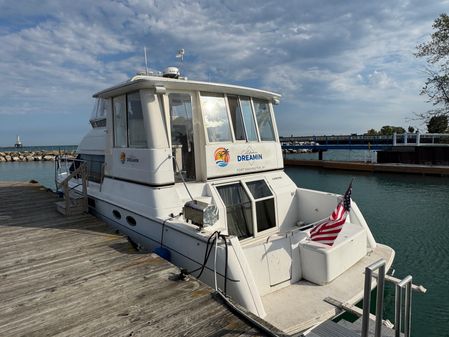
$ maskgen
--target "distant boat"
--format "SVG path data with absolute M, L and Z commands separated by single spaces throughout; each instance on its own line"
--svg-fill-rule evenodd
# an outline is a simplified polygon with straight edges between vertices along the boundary
M 16 148 L 21 148 L 23 146 L 19 136 L 17 136 L 17 139 L 15 145 Z

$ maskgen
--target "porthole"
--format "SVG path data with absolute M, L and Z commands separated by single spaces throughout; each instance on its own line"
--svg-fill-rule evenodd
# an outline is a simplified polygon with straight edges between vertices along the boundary
M 115 210 L 113 210 L 113 213 L 112 211 L 114 217 L 117 219 L 121 219 L 121 215 L 119 211 Z
M 126 219 L 127 223 L 131 226 L 136 226 L 136 221 L 133 217 L 129 216 L 127 216 Z

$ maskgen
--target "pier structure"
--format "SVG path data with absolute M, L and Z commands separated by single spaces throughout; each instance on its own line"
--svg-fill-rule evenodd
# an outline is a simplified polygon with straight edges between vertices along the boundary
M 325 135 L 319 136 L 300 136 L 280 137 L 283 149 L 290 150 L 310 150 L 314 151 L 339 150 L 387 150 L 393 147 L 410 146 L 449 146 L 449 134 L 411 133 L 398 134 L 394 133 L 393 135 L 378 135 L 374 136 L 364 135 L 333 135 L 329 136 Z
M 417 165 L 449 165 L 449 134 L 428 134 L 412 133 L 396 134 L 389 136 L 345 135 L 339 136 L 317 136 L 285 137 L 280 138 L 284 154 L 302 152 L 318 152 L 318 160 L 324 160 L 323 153 L 329 150 L 364 150 L 377 152 L 376 161 L 380 163 L 414 164 Z
M 213 290 L 193 277 L 187 280 L 178 280 L 179 270 L 168 262 L 153 254 L 136 252 L 125 238 L 115 233 L 103 222 L 89 214 L 82 214 L 66 217 L 56 212 L 55 203 L 59 199 L 56 194 L 37 184 L 26 183 L 0 182 L 0 336 L 224 336 L 262 336 L 261 332 L 231 312 L 224 303 L 212 296 Z

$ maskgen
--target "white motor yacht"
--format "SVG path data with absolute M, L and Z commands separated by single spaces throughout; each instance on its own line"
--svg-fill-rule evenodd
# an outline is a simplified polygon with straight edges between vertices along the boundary
M 59 162 L 57 180 L 62 183 L 81 162 L 88 167 L 87 191 L 89 210 L 128 237 L 136 247 L 156 252 L 187 272 L 224 293 L 249 311 L 289 334 L 305 331 L 342 311 L 324 299 L 330 296 L 349 305 L 362 300 L 365 267 L 383 258 L 388 271 L 394 257 L 394 250 L 376 242 L 357 204 L 352 202 L 341 231 L 332 245 L 312 241 L 309 230 L 329 217 L 341 200 L 339 195 L 298 187 L 283 170 L 283 157 L 276 124 L 274 107 L 280 102 L 280 95 L 272 92 L 234 85 L 194 81 L 181 77 L 176 68 L 168 68 L 164 75 L 140 74 L 125 82 L 94 94 L 97 101 L 91 121 L 92 128 L 80 143 L 77 152 L 77 164 L 67 165 Z M 69 182 L 72 189 L 81 190 L 80 177 L 75 175 Z

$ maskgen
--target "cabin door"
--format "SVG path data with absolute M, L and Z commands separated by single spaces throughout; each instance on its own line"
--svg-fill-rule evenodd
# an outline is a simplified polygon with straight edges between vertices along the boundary
M 194 141 L 192 115 L 192 110 L 191 95 L 184 93 L 171 93 L 168 95 L 169 101 L 171 124 L 171 130 L 172 152 L 174 160 L 175 181 L 179 182 L 182 181 L 181 173 L 185 180 L 196 180 L 195 168 L 194 147 Z

